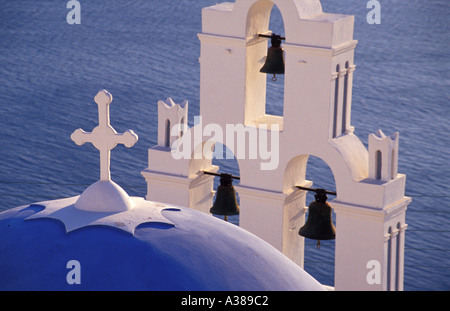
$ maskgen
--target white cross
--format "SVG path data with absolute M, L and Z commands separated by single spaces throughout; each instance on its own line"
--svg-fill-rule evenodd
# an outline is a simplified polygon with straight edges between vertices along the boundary
M 138 140 L 138 136 L 131 130 L 127 130 L 122 134 L 118 134 L 110 124 L 109 106 L 112 101 L 112 96 L 107 90 L 102 90 L 96 95 L 94 99 L 98 106 L 98 110 L 99 124 L 91 133 L 83 131 L 82 129 L 77 129 L 72 133 L 71 138 L 77 145 L 82 145 L 87 142 L 92 143 L 96 149 L 100 150 L 100 180 L 107 181 L 111 180 L 110 171 L 110 151 L 116 147 L 119 143 L 123 144 L 128 148 L 132 147 Z

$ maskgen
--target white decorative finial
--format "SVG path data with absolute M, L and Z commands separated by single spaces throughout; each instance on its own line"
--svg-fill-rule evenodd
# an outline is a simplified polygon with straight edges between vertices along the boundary
M 119 186 L 111 180 L 110 169 L 110 151 L 119 143 L 123 144 L 127 147 L 131 147 L 138 141 L 138 137 L 131 129 L 122 134 L 118 134 L 110 124 L 109 106 L 112 101 L 112 96 L 107 90 L 102 90 L 96 95 L 94 99 L 98 106 L 98 110 L 99 124 L 91 133 L 78 129 L 72 133 L 71 138 L 77 145 L 82 145 L 87 142 L 92 143 L 96 149 L 100 150 L 100 180 L 88 187 L 80 197 L 75 205 L 76 208 L 87 211 L 104 212 L 115 212 L 127 210 L 132 208 L 133 204 L 127 193 Z
M 109 106 L 112 101 L 112 96 L 107 90 L 102 90 L 96 95 L 94 99 L 98 106 L 98 110 L 99 124 L 91 133 L 83 131 L 82 129 L 77 129 L 72 133 L 71 138 L 77 145 L 82 145 L 87 142 L 92 143 L 96 149 L 100 150 L 100 180 L 105 181 L 111 181 L 110 172 L 110 151 L 120 143 L 129 148 L 133 146 L 138 141 L 138 137 L 131 129 L 122 134 L 118 134 L 110 124 Z
M 181 211 L 178 207 L 170 206 L 156 202 L 152 202 L 136 197 L 131 197 L 117 184 L 111 180 L 109 168 L 110 152 L 117 144 L 124 144 L 127 148 L 131 147 L 137 142 L 138 137 L 131 129 L 122 134 L 118 134 L 109 123 L 109 105 L 112 101 L 112 96 L 107 90 L 99 91 L 95 98 L 98 108 L 98 125 L 90 134 L 80 129 L 74 131 L 71 136 L 72 140 L 80 146 L 89 141 L 100 151 L 100 180 L 89 186 L 81 195 L 65 199 L 48 201 L 38 204 L 45 208 L 40 212 L 32 215 L 26 219 L 52 218 L 62 220 L 68 232 L 90 226 L 108 226 L 123 230 L 133 234 L 135 230 L 140 224 L 152 222 L 176 225 L 163 216 L 161 211 Z
M 90 142 L 100 151 L 101 158 L 101 179 L 85 189 L 81 195 L 65 199 L 48 201 L 38 204 L 45 208 L 40 212 L 32 215 L 26 219 L 52 218 L 58 219 L 64 223 L 67 232 L 90 226 L 98 225 L 114 227 L 134 234 L 136 227 L 143 223 L 153 222 L 174 225 L 174 223 L 163 216 L 162 210 L 180 211 L 179 207 L 169 206 L 156 202 L 152 202 L 136 197 L 131 197 L 118 185 L 111 180 L 109 166 L 110 152 L 119 142 L 131 148 L 137 141 L 138 137 L 131 129 L 120 135 L 111 127 L 109 117 L 109 105 L 112 100 L 111 94 L 104 89 L 96 95 L 95 100 L 98 106 L 99 116 L 99 124 L 90 134 L 80 129 L 74 131 L 70 138 L 79 145 Z

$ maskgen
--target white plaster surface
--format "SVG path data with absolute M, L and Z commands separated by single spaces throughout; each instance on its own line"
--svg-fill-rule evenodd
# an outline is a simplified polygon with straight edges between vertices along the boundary
M 161 211 L 166 210 L 179 211 L 179 208 L 156 202 L 147 201 L 142 198 L 132 197 L 128 199 L 133 203 L 133 208 L 125 211 L 117 212 L 96 212 L 80 210 L 76 206 L 79 196 L 69 198 L 60 200 L 41 202 L 34 205 L 44 205 L 45 209 L 27 218 L 28 219 L 51 218 L 59 220 L 64 224 L 67 233 L 74 230 L 89 226 L 93 226 L 97 225 L 108 226 L 126 231 L 133 234 L 136 227 L 143 223 L 147 223 L 154 222 L 175 225 L 162 215 Z

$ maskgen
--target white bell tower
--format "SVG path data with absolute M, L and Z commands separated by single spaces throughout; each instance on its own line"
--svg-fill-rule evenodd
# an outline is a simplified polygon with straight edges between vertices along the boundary
M 354 51 L 358 41 L 353 39 L 354 16 L 324 13 L 319 0 L 235 0 L 202 9 L 202 33 L 198 34 L 201 44 L 200 67 L 200 111 L 203 125 L 215 123 L 225 129 L 228 124 L 241 124 L 247 129 L 261 129 L 279 136 L 279 145 L 272 145 L 279 150 L 278 167 L 268 170 L 261 170 L 259 165 L 264 159 L 237 159 L 240 173 L 240 184 L 235 186 L 240 198 L 240 226 L 265 240 L 302 267 L 304 260 L 304 238 L 297 233 L 305 221 L 305 192 L 295 186 L 310 187 L 314 182 L 304 179 L 309 155 L 321 158 L 331 169 L 335 178 L 337 197 L 330 203 L 336 214 L 335 290 L 401 290 L 403 286 L 403 265 L 405 214 L 410 198 L 404 196 L 405 175 L 397 173 L 398 149 L 398 134 L 388 138 L 380 131 L 369 137 L 369 151 L 354 134 L 351 119 L 352 86 L 354 66 Z M 203 174 L 202 170 L 217 171 L 209 159 L 174 160 L 168 151 L 158 146 L 149 149 L 149 166 L 143 173 L 149 185 L 148 199 L 180 204 L 207 212 L 212 204 L 212 177 Z M 266 114 L 266 75 L 260 72 L 268 46 L 268 40 L 258 34 L 270 35 L 269 18 L 274 4 L 280 10 L 285 28 L 283 47 L 285 52 L 284 116 Z M 233 151 L 236 146 L 227 146 Z

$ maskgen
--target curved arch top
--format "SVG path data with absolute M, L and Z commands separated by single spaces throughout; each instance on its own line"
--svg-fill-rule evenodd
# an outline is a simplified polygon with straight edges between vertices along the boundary
M 286 26 L 286 38 L 290 37 L 289 32 L 295 30 L 295 22 L 301 19 L 305 19 L 312 16 L 322 14 L 322 8 L 319 0 L 294 0 L 290 1 L 270 0 L 237 0 L 234 10 L 242 12 L 246 15 L 246 38 L 251 37 L 258 34 L 260 32 L 266 32 L 268 28 L 269 19 L 272 7 L 276 5 L 280 11 Z
M 295 185 L 298 185 L 305 180 L 307 165 L 309 156 L 313 156 L 322 161 L 329 167 L 333 175 L 335 184 L 339 199 L 351 200 L 349 196 L 360 181 L 366 179 L 368 175 L 368 154 L 366 149 L 359 139 L 355 135 L 351 134 L 319 147 L 310 145 L 305 141 L 300 144 L 304 147 L 294 148 L 290 148 L 289 152 L 280 157 L 281 161 L 280 169 L 283 173 L 283 192 L 289 193 Z
M 321 4 L 319 0 L 237 0 L 233 3 L 227 2 L 204 8 L 202 12 L 202 32 L 205 34 L 211 34 L 238 38 L 253 39 L 258 32 L 267 32 L 270 14 L 273 4 L 277 6 L 281 13 L 285 27 L 286 43 L 329 47 L 338 45 L 353 39 L 353 16 L 338 14 L 324 13 Z M 337 22 L 340 29 L 344 28 L 349 31 L 349 36 L 335 35 L 335 28 Z M 314 35 L 310 34 L 314 31 Z

